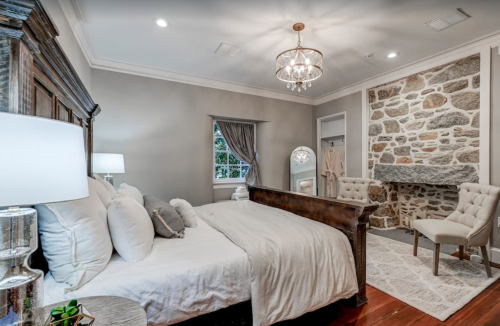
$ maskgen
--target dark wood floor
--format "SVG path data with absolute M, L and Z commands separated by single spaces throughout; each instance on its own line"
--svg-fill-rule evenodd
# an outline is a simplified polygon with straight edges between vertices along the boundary
M 444 322 L 432 317 L 409 305 L 370 286 L 367 287 L 368 304 L 355 308 L 350 300 L 342 300 L 328 306 L 295 319 L 274 324 L 280 326 L 366 326 L 370 325 L 379 326 L 435 326 L 439 325 L 454 326 L 500 326 L 500 280 L 497 280 L 462 309 Z M 184 326 L 204 325 L 211 326 L 251 326 L 251 309 L 249 301 L 241 304 L 224 309 L 211 314 L 200 316 L 178 324 Z

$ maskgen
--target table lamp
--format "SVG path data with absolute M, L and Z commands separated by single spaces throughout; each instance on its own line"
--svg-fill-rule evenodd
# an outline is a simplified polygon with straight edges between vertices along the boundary
M 38 204 L 80 199 L 88 196 L 88 188 L 83 133 L 82 128 L 74 124 L 31 116 L 8 113 L 0 113 L 0 152 L 3 156 L 0 160 L 0 207 L 5 208 L 0 210 L 0 325 L 38 325 L 32 309 L 43 306 L 43 272 L 28 267 L 28 258 L 37 248 L 38 237 L 37 226 L 37 211 L 29 206 Z
M 92 162 L 93 164 L 93 172 L 98 173 L 108 173 L 104 177 L 104 179 L 113 185 L 113 176 L 109 173 L 125 173 L 124 160 L 123 154 L 103 153 L 94 153 Z

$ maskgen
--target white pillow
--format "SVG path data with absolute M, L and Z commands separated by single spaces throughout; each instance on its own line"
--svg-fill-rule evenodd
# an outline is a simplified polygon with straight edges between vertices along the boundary
M 196 213 L 190 203 L 185 200 L 181 199 L 172 199 L 169 204 L 175 208 L 175 209 L 182 219 L 184 223 L 185 227 L 190 227 L 194 228 L 197 227 L 197 218 Z
M 135 187 L 129 185 L 123 182 L 118 190 L 118 194 L 128 195 L 129 196 L 133 198 L 143 206 L 144 206 L 144 199 L 142 193 Z
M 114 198 L 115 197 L 117 193 L 114 187 L 107 181 L 101 178 L 98 174 L 94 173 L 94 178 L 102 184 L 103 184 L 106 189 L 109 193 L 112 198 Z
M 106 208 L 107 209 L 110 205 L 112 201 L 112 197 L 105 187 L 102 183 L 96 180 L 89 177 L 88 178 L 89 187 L 92 187 L 97 193 L 100 199 Z
M 146 210 L 142 205 L 132 198 L 128 196 L 120 196 L 114 199 L 108 210 L 108 223 L 112 241 L 115 248 L 121 257 L 125 260 L 131 262 L 141 261 L 151 253 L 154 237 L 154 228 L 151 219 Z
M 93 187 L 89 185 L 89 197 L 77 200 L 35 206 L 38 212 L 38 224 L 44 255 L 47 260 L 52 275 L 57 282 L 68 284 L 67 291 L 75 290 L 88 282 L 104 269 L 110 259 L 113 249 L 107 222 L 107 213 L 106 208 Z

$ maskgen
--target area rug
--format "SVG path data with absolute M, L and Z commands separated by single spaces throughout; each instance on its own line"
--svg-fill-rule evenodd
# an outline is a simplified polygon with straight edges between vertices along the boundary
M 492 268 L 493 278 L 488 278 L 483 265 L 459 259 L 449 255 L 440 253 L 439 276 L 434 276 L 432 272 L 433 260 L 433 251 L 419 247 L 417 257 L 413 257 L 413 246 L 408 244 L 371 234 L 367 234 L 367 283 L 372 286 L 438 319 L 443 321 L 462 308 L 475 297 L 500 277 L 500 270 Z

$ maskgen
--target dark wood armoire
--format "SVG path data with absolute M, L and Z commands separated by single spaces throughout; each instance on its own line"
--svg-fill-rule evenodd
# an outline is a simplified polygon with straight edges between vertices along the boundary
M 92 132 L 94 117 L 100 112 L 100 108 L 94 102 L 56 39 L 59 34 L 57 28 L 41 4 L 39 0 L 0 0 L 0 111 L 13 113 L 30 115 L 59 120 L 79 125 L 83 128 L 87 157 L 87 164 L 88 174 L 91 175 Z

